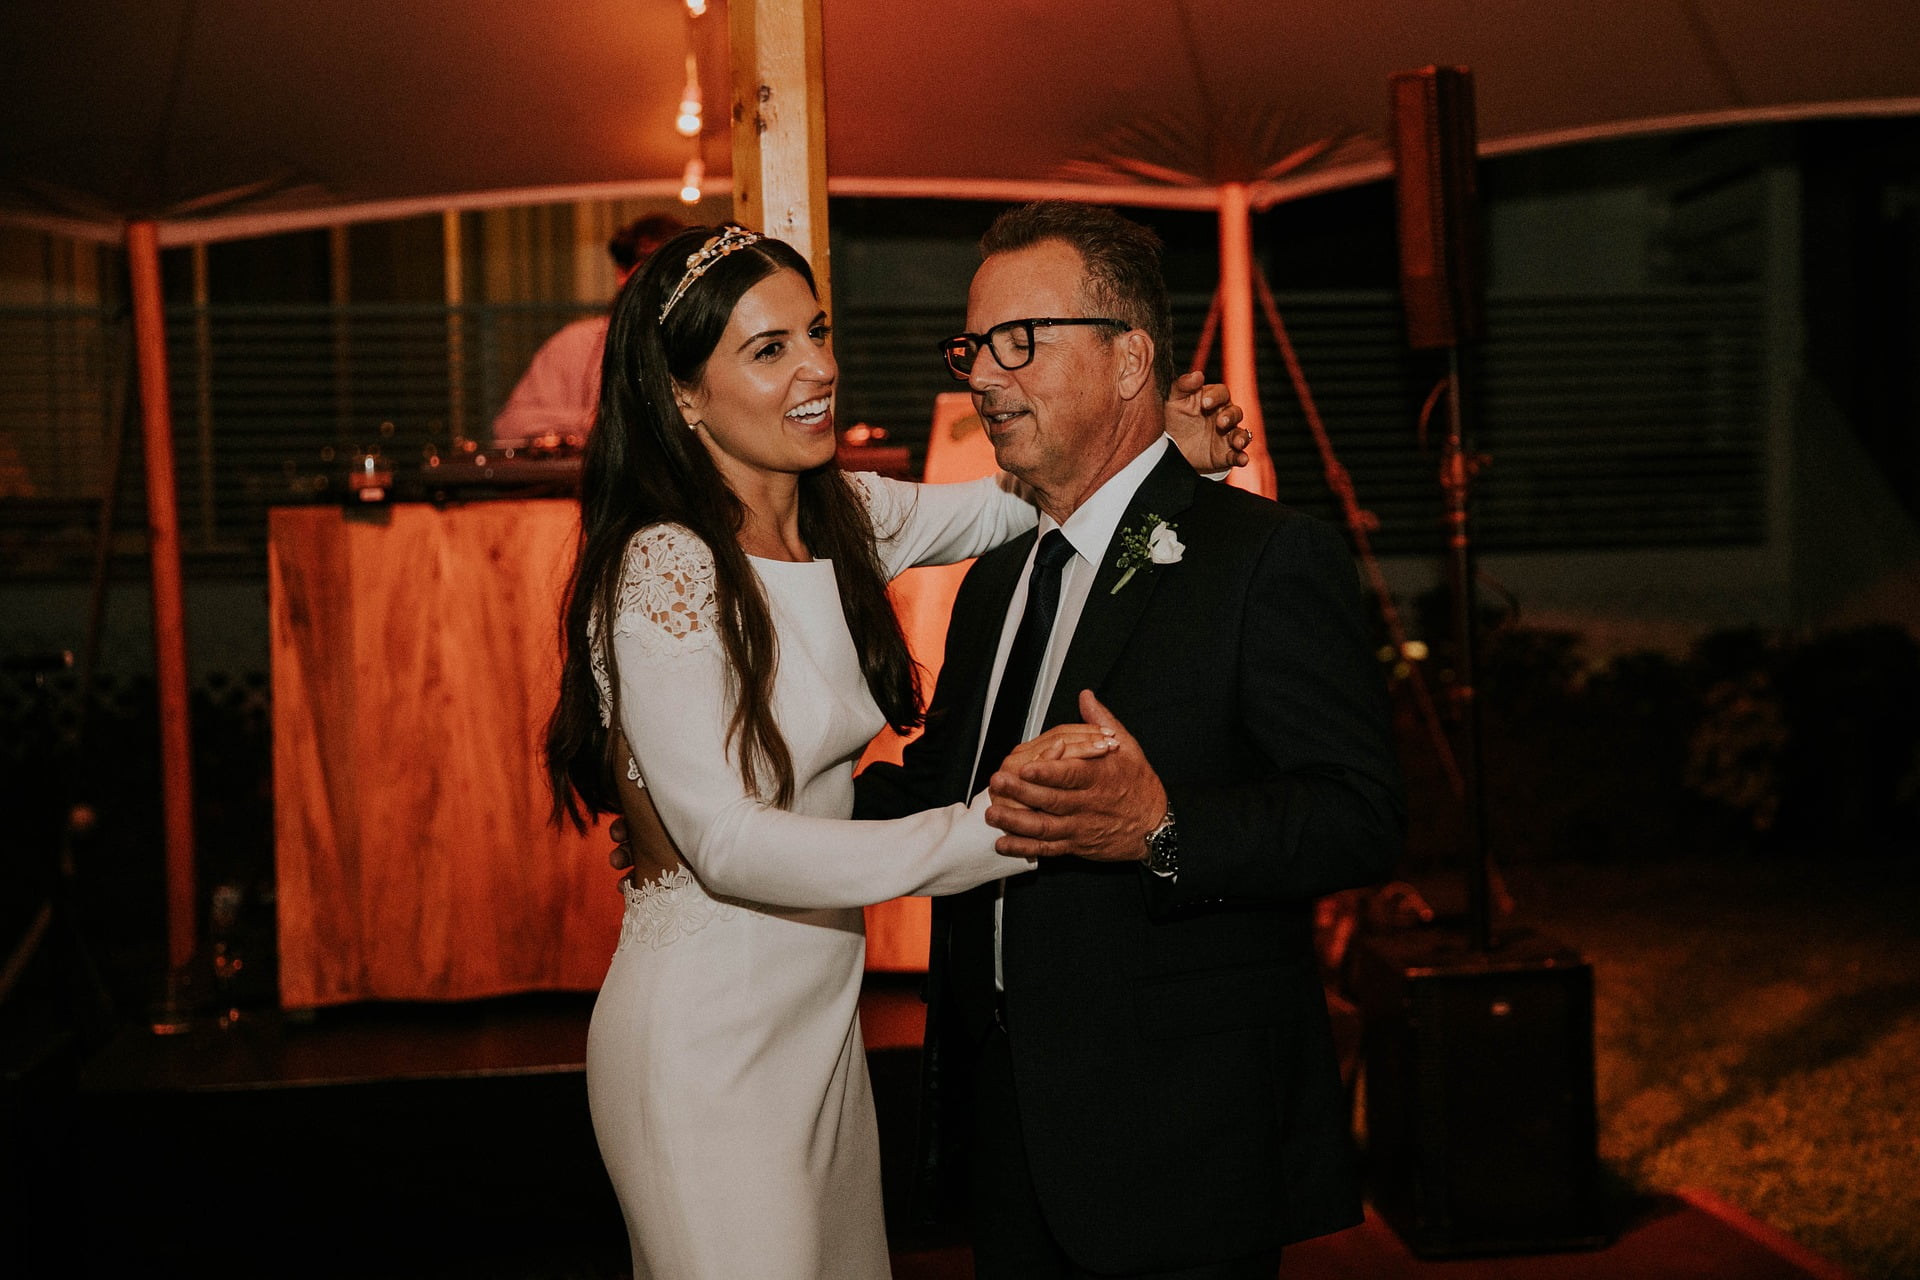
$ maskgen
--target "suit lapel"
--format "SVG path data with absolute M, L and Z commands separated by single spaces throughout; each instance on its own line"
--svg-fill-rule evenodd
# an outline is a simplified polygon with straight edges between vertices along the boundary
M 1081 689 L 1098 689 L 1126 645 L 1157 589 L 1160 577 L 1173 567 L 1142 566 L 1117 594 L 1114 589 L 1125 571 L 1118 567 L 1121 534 L 1141 528 L 1148 513 L 1171 522 L 1191 505 L 1195 485 L 1200 481 L 1176 448 L 1168 444 L 1161 459 L 1135 492 L 1097 568 L 1096 575 L 1050 700 L 1044 724 L 1048 726 L 1080 719 L 1076 700 Z

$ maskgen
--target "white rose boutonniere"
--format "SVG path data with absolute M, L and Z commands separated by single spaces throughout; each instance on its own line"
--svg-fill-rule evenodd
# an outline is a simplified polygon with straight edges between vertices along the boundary
M 1122 531 L 1119 537 L 1121 553 L 1115 565 L 1124 571 L 1110 590 L 1110 594 L 1117 594 L 1132 578 L 1141 566 L 1160 567 L 1179 563 L 1184 556 L 1185 546 L 1176 535 L 1176 527 L 1153 513 L 1145 513 L 1138 528 Z
M 1156 565 L 1167 565 L 1177 563 L 1182 559 L 1185 548 L 1176 535 L 1172 526 L 1163 521 L 1156 524 L 1148 536 L 1148 545 L 1151 562 Z

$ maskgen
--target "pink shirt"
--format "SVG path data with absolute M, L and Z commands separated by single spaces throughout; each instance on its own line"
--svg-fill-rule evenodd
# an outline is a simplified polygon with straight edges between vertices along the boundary
M 604 315 L 571 322 L 546 341 L 538 350 L 492 425 L 494 447 L 522 447 L 529 439 L 548 433 L 584 435 L 591 427 L 597 409 L 601 361 L 609 319 Z

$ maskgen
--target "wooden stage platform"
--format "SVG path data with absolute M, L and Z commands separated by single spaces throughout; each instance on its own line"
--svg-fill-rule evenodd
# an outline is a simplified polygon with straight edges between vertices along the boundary
M 0 1253 L 26 1261 L 18 1275 L 618 1277 L 627 1273 L 624 1230 L 594 1146 L 585 1103 L 583 1060 L 590 996 L 551 994 L 452 1005 L 348 1006 L 162 1038 L 132 1027 L 81 1068 L 76 1082 L 42 1086 L 5 1118 L 8 1213 L 0 1216 Z M 1422 1263 L 1379 1221 L 1289 1250 L 1280 1280 L 1842 1280 L 1843 1273 L 1703 1192 L 1621 1204 L 1616 1242 L 1595 1252 Z M 942 1280 L 971 1274 L 963 1242 L 906 1227 L 898 1174 L 908 1166 L 921 1018 L 915 978 L 871 974 L 862 1009 L 882 1130 L 889 1225 L 898 1280 Z

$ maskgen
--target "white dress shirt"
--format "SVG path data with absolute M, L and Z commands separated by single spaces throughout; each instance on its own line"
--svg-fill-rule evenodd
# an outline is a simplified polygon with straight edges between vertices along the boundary
M 989 683 L 981 729 L 983 740 L 1016 632 L 1025 609 L 1029 581 L 1039 539 L 1058 527 L 1076 552 L 1062 567 L 1059 603 L 1024 724 L 1023 741 L 1032 739 L 1038 732 L 1101 562 L 1135 493 L 1161 459 L 1172 438 L 1163 434 L 1094 492 L 1062 523 L 1042 512 L 1036 538 L 1007 609 Z M 996 988 L 1002 987 L 1000 928 L 1006 881 L 1002 880 L 996 902 L 994 954 Z M 977 772 L 983 741 L 975 742 L 975 766 Z

